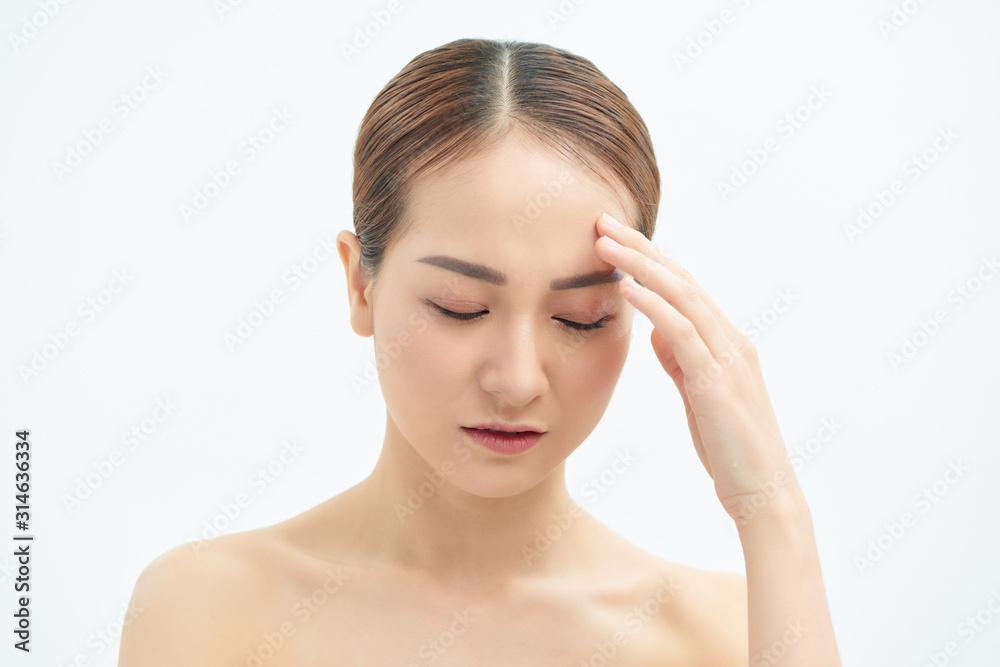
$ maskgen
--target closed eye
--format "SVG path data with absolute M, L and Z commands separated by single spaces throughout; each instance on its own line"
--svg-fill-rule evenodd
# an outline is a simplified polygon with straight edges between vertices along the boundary
M 614 315 L 608 315 L 593 323 L 580 323 L 560 318 L 554 318 L 562 324 L 566 328 L 579 331 L 592 331 L 598 329 L 604 328 L 604 323 L 614 317 Z M 459 313 L 448 310 L 428 300 L 427 303 L 429 304 L 445 315 L 452 318 L 467 321 L 479 319 L 490 311 L 482 311 L 471 313 Z

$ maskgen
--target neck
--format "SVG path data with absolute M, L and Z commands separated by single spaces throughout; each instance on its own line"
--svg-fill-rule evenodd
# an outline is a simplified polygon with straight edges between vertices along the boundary
M 534 487 L 513 495 L 495 498 L 478 496 L 455 486 L 449 479 L 447 466 L 435 471 L 395 429 L 390 418 L 382 453 L 370 476 L 349 490 L 353 531 L 357 543 L 372 558 L 386 565 L 419 570 L 446 583 L 481 588 L 508 581 L 555 573 L 566 574 L 580 569 L 590 550 L 584 545 L 593 530 L 595 521 L 572 500 L 566 488 L 563 462 Z

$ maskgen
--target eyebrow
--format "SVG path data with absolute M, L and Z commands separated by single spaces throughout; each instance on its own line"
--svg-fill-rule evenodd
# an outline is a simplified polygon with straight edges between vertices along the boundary
M 503 286 L 507 284 L 507 277 L 503 272 L 481 264 L 469 262 L 445 255 L 435 255 L 420 258 L 416 261 L 432 265 L 492 284 Z M 625 276 L 618 268 L 611 270 L 593 272 L 552 280 L 549 288 L 554 291 L 579 288 L 619 281 Z

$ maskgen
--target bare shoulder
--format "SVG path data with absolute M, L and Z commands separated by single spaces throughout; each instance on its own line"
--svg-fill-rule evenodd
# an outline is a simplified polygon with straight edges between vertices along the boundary
M 697 664 L 716 667 L 745 666 L 749 655 L 746 575 L 741 573 L 709 570 L 663 560 L 658 570 L 660 578 L 672 582 L 676 591 L 674 611 L 671 615 L 672 631 L 680 633 L 692 641 L 692 654 L 698 656 Z
M 142 570 L 135 583 L 129 605 L 128 622 L 122 631 L 118 667 L 154 667 L 181 664 L 192 666 L 222 664 L 240 656 L 262 623 L 261 611 L 270 608 L 275 595 L 274 584 L 266 575 L 261 558 L 271 546 L 255 530 L 206 540 L 184 543 L 157 556 Z

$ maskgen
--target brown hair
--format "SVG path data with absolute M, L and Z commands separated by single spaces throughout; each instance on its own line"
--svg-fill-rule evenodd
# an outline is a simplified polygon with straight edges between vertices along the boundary
M 417 177 L 459 162 L 493 145 L 512 131 L 517 131 L 589 171 L 616 192 L 625 191 L 628 201 L 624 206 L 636 228 L 649 238 L 653 235 L 660 195 L 659 173 L 647 127 L 625 94 L 587 59 L 547 44 L 481 39 L 459 39 L 417 55 L 377 94 L 361 123 L 354 153 L 353 219 L 360 246 L 362 271 L 377 280 L 388 246 L 406 232 L 405 214 L 407 199 Z

